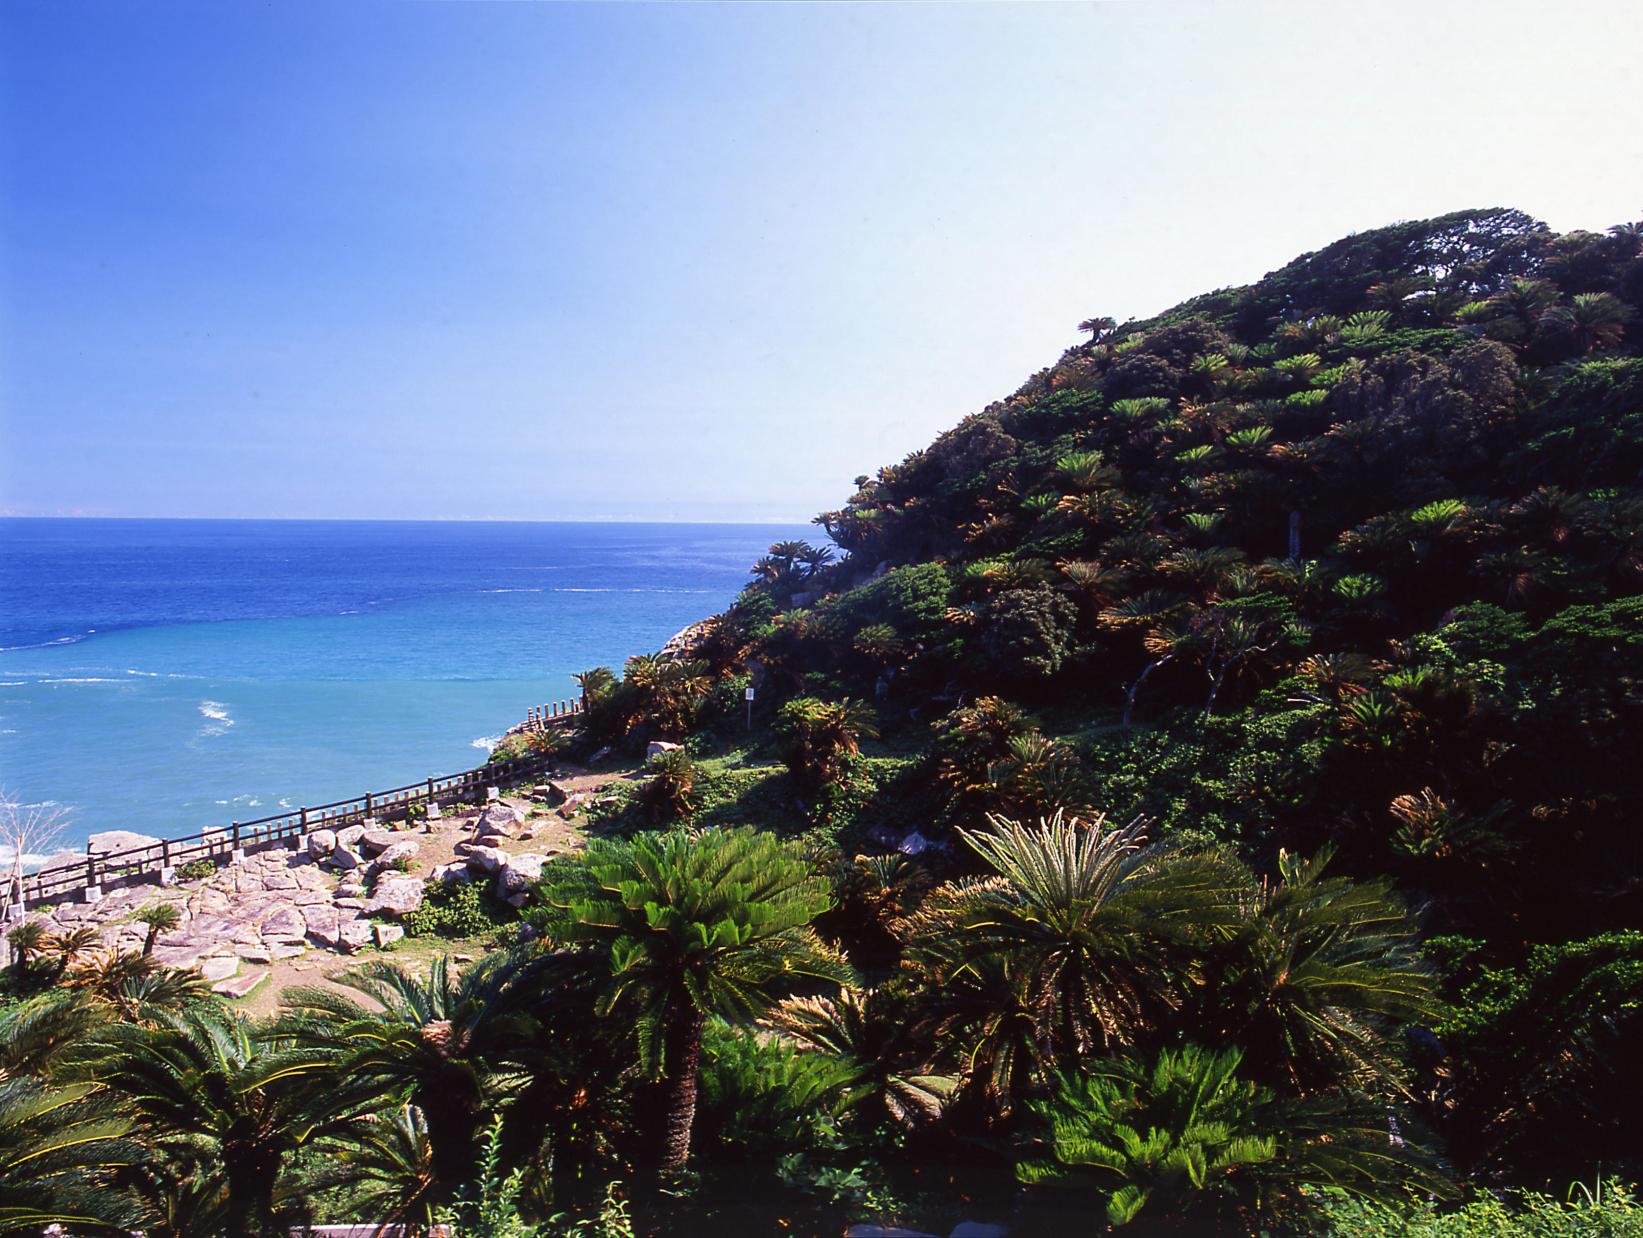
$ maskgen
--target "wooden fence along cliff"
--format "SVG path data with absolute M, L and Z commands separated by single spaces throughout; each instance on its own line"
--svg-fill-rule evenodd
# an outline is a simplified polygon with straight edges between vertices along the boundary
M 133 884 L 148 877 L 170 885 L 178 868 L 203 860 L 216 865 L 282 844 L 298 848 L 313 830 L 340 828 L 367 820 L 402 820 L 419 807 L 437 812 L 439 806 L 470 801 L 486 789 L 541 773 L 554 763 L 549 756 L 529 756 L 485 765 L 457 773 L 347 799 L 211 829 L 180 838 L 162 840 L 117 852 L 95 854 L 88 849 L 84 862 L 56 863 L 22 878 L 21 904 L 26 907 L 78 894 L 87 901 L 95 901 L 107 886 Z M 581 712 L 581 702 L 571 701 L 531 708 L 523 729 L 540 732 L 570 725 Z M 16 906 L 16 892 L 7 890 L 7 905 Z

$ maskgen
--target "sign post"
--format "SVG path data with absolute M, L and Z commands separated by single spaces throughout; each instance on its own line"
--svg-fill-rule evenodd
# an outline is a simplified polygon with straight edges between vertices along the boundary
M 755 690 L 751 685 L 745 689 L 744 697 L 747 703 L 747 727 L 750 732 L 752 728 L 752 716 L 753 704 L 755 697 Z

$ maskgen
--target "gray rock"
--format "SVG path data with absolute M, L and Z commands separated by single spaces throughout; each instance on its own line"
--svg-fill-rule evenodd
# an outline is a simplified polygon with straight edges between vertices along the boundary
M 154 836 L 121 830 L 115 830 L 91 834 L 87 844 L 88 853 L 102 856 L 148 846 L 158 846 L 162 840 Z
M 517 907 L 523 905 L 527 898 L 529 888 L 540 876 L 548 857 L 540 854 L 526 854 L 513 857 L 497 873 L 495 891 L 497 897 Z
M 321 829 L 308 834 L 306 848 L 308 854 L 317 859 L 324 858 L 330 854 L 337 844 L 336 832 L 327 829 Z
M 509 837 L 516 835 L 523 824 L 524 815 L 517 807 L 498 801 L 490 804 L 481 814 L 473 829 L 476 835 L 499 834 Z
M 393 842 L 379 853 L 376 862 L 379 871 L 391 868 L 401 859 L 415 859 L 420 849 L 420 845 L 414 838 Z
M 461 861 L 456 861 L 451 863 L 436 866 L 430 874 L 428 880 L 433 883 L 444 884 L 459 882 L 467 882 L 471 879 L 467 862 Z
M 336 833 L 338 844 L 347 846 L 351 848 L 355 848 L 366 832 L 367 827 L 362 824 L 354 824 L 339 829 Z
M 307 930 L 304 914 L 293 906 L 282 906 L 264 919 L 261 925 L 261 934 L 264 939 L 294 939 L 299 940 L 306 934 Z
M 375 943 L 379 948 L 391 942 L 403 939 L 405 935 L 404 929 L 400 926 L 377 923 L 372 926 Z
M 348 871 L 356 868 L 362 863 L 360 855 L 350 845 L 339 840 L 338 844 L 328 857 L 328 862 L 342 871 Z
M 469 869 L 489 875 L 499 872 L 509 861 L 508 853 L 498 848 L 485 846 L 474 846 L 467 851 L 467 861 Z
M 272 954 L 268 948 L 261 946 L 240 945 L 235 948 L 239 957 L 247 962 L 265 964 L 272 962 Z
M 368 913 L 384 912 L 397 917 L 410 914 L 421 907 L 424 895 L 424 883 L 421 878 L 405 874 L 389 873 L 382 876 L 364 910 Z
M 354 953 L 368 945 L 373 940 L 372 925 L 368 920 L 357 919 L 341 924 L 339 931 L 339 948 L 348 953 Z
M 364 855 L 378 855 L 395 844 L 395 834 L 390 830 L 379 828 L 364 831 L 359 840 L 359 847 Z
M 647 745 L 645 759 L 647 764 L 662 754 L 682 750 L 682 744 L 666 741 L 652 741 Z

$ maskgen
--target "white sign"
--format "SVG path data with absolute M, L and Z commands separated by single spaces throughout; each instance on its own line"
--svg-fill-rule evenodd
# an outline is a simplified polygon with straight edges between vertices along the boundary
M 755 691 L 753 687 L 750 686 L 745 689 L 744 696 L 745 700 L 752 701 L 755 699 Z

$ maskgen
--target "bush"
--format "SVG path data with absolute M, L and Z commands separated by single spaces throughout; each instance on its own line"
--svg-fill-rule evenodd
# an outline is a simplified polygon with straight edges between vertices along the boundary
M 464 939 L 482 936 L 500 929 L 517 920 L 516 912 L 490 895 L 488 883 L 464 882 L 439 883 L 426 886 L 422 906 L 404 918 L 402 922 L 408 937 L 434 937 Z
M 177 868 L 177 876 L 179 880 L 186 881 L 200 880 L 209 877 L 217 871 L 217 864 L 213 860 L 202 858 L 187 863 Z
M 1615 1181 L 1600 1183 L 1595 1193 L 1578 1184 L 1570 1190 L 1567 1204 L 1534 1192 L 1514 1193 L 1505 1200 L 1487 1197 L 1443 1213 L 1425 1205 L 1397 1206 L 1371 1202 L 1336 1192 L 1325 1193 L 1327 1228 L 1315 1231 L 1327 1238 L 1643 1238 L 1643 1211 L 1633 1190 Z

